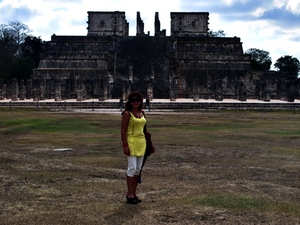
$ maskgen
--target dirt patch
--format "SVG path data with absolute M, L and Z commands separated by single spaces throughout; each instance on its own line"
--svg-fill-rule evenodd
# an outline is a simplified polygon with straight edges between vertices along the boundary
M 32 138 L 35 133 L 17 133 L 10 130 L 11 125 L 1 127 L 2 146 L 0 150 L 1 224 L 211 224 L 300 224 L 300 186 L 299 177 L 300 171 L 299 134 L 295 128 L 294 133 L 288 133 L 284 129 L 278 130 L 281 125 L 277 123 L 281 115 L 272 114 L 267 124 L 265 114 L 238 115 L 233 113 L 215 114 L 203 113 L 188 120 L 184 114 L 170 115 L 166 119 L 163 114 L 149 116 L 149 122 L 157 152 L 149 158 L 143 172 L 143 181 L 139 188 L 139 196 L 144 201 L 137 205 L 126 205 L 125 200 L 126 185 L 125 181 L 126 157 L 122 154 L 119 136 L 119 117 L 115 116 L 111 121 L 107 121 L 108 117 L 93 114 L 85 117 L 93 127 L 97 119 L 97 128 L 103 129 L 108 124 L 117 131 L 105 135 L 89 130 L 89 136 L 83 131 L 79 134 L 69 133 L 67 137 L 65 131 L 39 133 Z M 299 124 L 299 116 L 287 114 L 285 124 Z M 59 140 L 70 137 L 74 140 L 62 142 Z M 265 121 L 264 125 L 258 125 L 257 120 Z M 73 115 L 65 115 L 63 119 L 68 120 Z M 274 135 L 270 133 L 274 130 L 282 133 Z M 54 114 L 46 114 L 45 118 L 51 118 Z M 235 120 L 235 126 L 228 127 Z M 92 136 L 97 140 L 86 139 Z

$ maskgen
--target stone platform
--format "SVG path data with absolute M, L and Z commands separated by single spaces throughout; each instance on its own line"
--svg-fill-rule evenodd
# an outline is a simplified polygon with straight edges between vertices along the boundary
M 193 101 L 193 99 L 176 99 L 175 101 L 171 101 L 168 99 L 155 99 L 150 103 L 151 111 L 157 111 L 170 110 L 174 111 L 179 110 L 218 110 L 222 109 L 229 110 L 300 110 L 300 100 L 296 100 L 293 102 L 289 102 L 281 100 L 271 100 L 267 102 L 253 99 L 249 99 L 245 101 L 241 101 L 233 99 L 225 99 L 222 101 L 218 101 L 211 99 L 206 100 L 201 98 L 199 101 Z M 103 101 L 99 101 L 98 99 L 89 99 L 81 101 L 77 101 L 76 99 L 70 99 L 63 101 L 56 101 L 53 99 L 37 101 L 33 101 L 33 99 L 28 99 L 24 100 L 13 101 L 9 100 L 0 100 L 0 107 L 3 108 L 5 107 L 10 109 L 23 107 L 48 108 L 52 110 L 64 111 L 78 109 L 89 109 L 93 110 L 102 109 L 109 109 L 120 110 L 119 99 L 111 99 Z

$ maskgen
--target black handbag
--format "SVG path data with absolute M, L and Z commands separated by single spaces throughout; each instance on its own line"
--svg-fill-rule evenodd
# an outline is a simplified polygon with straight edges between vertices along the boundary
M 147 159 L 151 154 L 155 152 L 155 148 L 152 142 L 151 137 L 151 133 L 148 132 L 145 124 L 144 129 L 144 133 L 146 141 L 146 149 L 145 154 L 143 159 L 142 168 L 143 168 L 144 165 Z M 142 181 L 141 175 L 143 170 L 141 169 L 138 180 L 138 183 L 141 183 Z
M 147 132 L 147 131 L 144 127 L 144 133 L 146 141 L 146 151 L 144 156 L 144 160 L 153 153 L 155 152 L 155 148 L 152 143 L 151 137 L 151 133 Z

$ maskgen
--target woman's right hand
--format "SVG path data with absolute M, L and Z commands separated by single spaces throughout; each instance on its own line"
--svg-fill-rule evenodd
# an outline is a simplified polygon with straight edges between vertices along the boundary
M 130 156 L 130 151 L 128 147 L 129 146 L 127 146 L 123 148 L 123 151 L 125 155 Z

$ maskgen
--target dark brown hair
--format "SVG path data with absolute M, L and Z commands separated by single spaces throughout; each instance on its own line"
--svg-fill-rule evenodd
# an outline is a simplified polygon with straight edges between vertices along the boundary
M 141 94 L 139 93 L 141 92 L 136 91 L 131 93 L 130 93 L 128 97 L 128 99 L 125 105 L 125 111 L 132 111 L 132 107 L 131 100 L 134 98 L 140 99 L 141 101 L 139 107 L 138 106 L 139 111 L 141 111 L 143 106 L 143 99 Z

